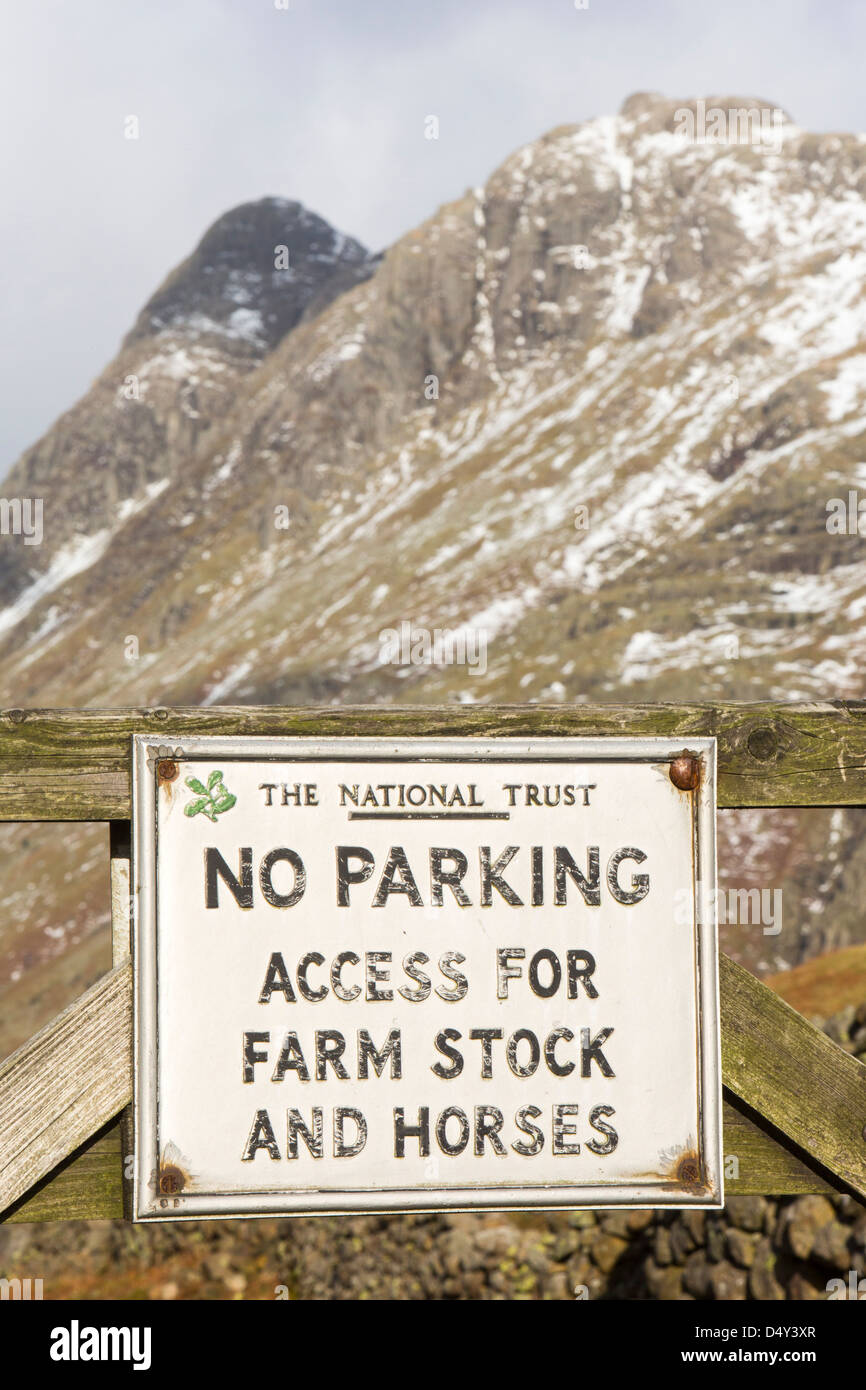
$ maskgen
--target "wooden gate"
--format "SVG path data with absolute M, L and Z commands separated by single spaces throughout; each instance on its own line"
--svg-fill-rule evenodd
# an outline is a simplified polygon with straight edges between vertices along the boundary
M 129 828 L 131 809 L 131 734 L 142 733 L 173 752 L 189 735 L 258 736 L 665 736 L 679 739 L 714 735 L 718 741 L 718 803 L 721 808 L 866 805 L 866 701 L 822 704 L 772 704 L 527 707 L 217 708 L 130 710 L 11 710 L 0 713 L 0 820 L 110 822 L 113 968 L 55 1020 L 0 1065 L 0 1221 L 121 1217 L 128 1212 L 124 1157 L 131 1141 L 128 1109 L 132 1095 L 132 975 L 130 959 Z M 851 1192 L 866 1200 L 866 1066 L 845 1052 L 745 970 L 722 954 L 720 961 L 726 1194 Z

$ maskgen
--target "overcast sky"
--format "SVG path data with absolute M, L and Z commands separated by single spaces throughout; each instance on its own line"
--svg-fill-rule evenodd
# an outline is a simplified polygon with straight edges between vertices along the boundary
M 673 98 L 707 94 L 755 95 L 786 109 L 806 128 L 866 131 L 866 4 L 859 0 L 593 0 L 585 10 L 570 0 L 286 0 L 186 0 L 4 0 L 0 32 L 0 242 L 3 290 L 0 473 L 85 390 L 113 354 L 144 300 L 218 215 L 239 202 L 271 194 L 296 198 L 377 250 L 470 186 L 482 182 L 511 150 L 556 126 L 615 111 L 633 90 L 658 90 Z M 440 140 L 424 139 L 424 117 L 439 116 Z M 138 141 L 124 139 L 124 120 L 132 114 L 141 122 Z

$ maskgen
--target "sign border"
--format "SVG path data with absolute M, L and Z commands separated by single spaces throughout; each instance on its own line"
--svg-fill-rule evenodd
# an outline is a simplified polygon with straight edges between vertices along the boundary
M 679 738 L 612 736 L 586 737 L 388 737 L 192 736 L 166 749 L 151 735 L 132 735 L 132 867 L 134 1126 L 133 1221 L 184 1220 L 262 1216 L 427 1213 L 439 1211 L 653 1208 L 721 1208 L 724 1204 L 721 1140 L 721 1054 L 716 903 L 716 739 L 712 737 Z M 487 762 L 513 761 L 672 762 L 686 750 L 701 759 L 701 778 L 692 796 L 692 831 L 696 916 L 694 924 L 699 1130 L 696 1140 L 703 1184 L 662 1177 L 647 1183 L 503 1187 L 483 1186 L 336 1190 L 284 1189 L 261 1192 L 159 1194 L 152 1189 L 159 1166 L 157 966 L 157 759 L 251 761 L 439 761 L 466 759 Z

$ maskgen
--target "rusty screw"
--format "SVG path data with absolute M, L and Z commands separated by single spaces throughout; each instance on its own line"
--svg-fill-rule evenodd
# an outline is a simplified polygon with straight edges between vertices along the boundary
M 698 787 L 700 779 L 700 759 L 685 751 L 672 761 L 670 768 L 670 779 L 677 788 L 684 791 L 693 791 Z
M 685 1185 L 697 1185 L 700 1181 L 700 1166 L 697 1158 L 694 1154 L 688 1153 L 682 1157 L 677 1166 L 676 1174 L 678 1181 Z
M 184 1176 L 180 1169 L 173 1167 L 169 1167 L 162 1170 L 159 1179 L 159 1190 L 162 1195 L 173 1195 L 184 1188 Z
M 168 759 L 161 759 L 157 764 L 157 777 L 159 786 L 165 783 L 172 782 L 178 778 L 180 769 L 176 761 Z

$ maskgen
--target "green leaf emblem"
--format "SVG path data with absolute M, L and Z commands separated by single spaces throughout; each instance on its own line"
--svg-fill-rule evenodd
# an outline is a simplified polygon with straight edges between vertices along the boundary
M 231 809 L 236 803 L 237 797 L 229 792 L 223 781 L 223 771 L 215 770 L 209 774 L 206 787 L 197 777 L 186 777 L 186 786 L 196 794 L 196 799 L 185 805 L 184 814 L 190 818 L 202 813 L 212 822 L 216 822 L 218 816 Z

